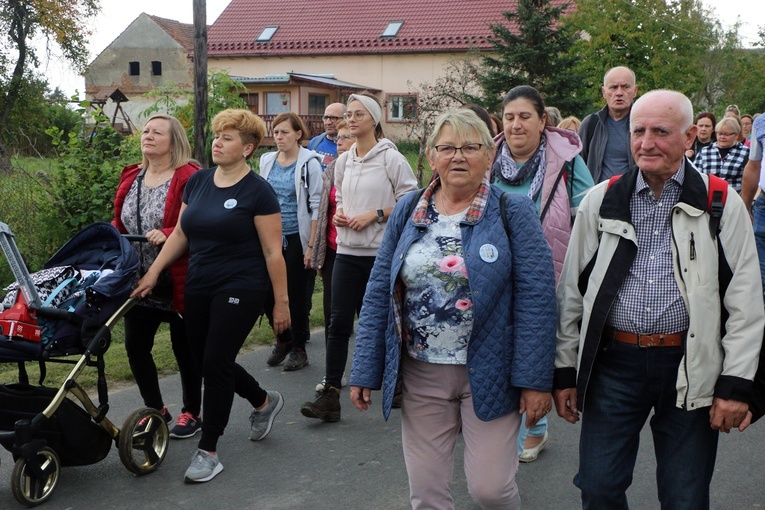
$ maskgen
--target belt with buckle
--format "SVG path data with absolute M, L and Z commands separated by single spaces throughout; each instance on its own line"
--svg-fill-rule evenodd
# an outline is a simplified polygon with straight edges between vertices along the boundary
M 604 333 L 607 337 L 616 341 L 632 345 L 636 345 L 640 347 L 679 347 L 683 345 L 683 341 L 688 331 L 666 334 L 637 334 L 615 330 L 607 326 L 604 329 Z

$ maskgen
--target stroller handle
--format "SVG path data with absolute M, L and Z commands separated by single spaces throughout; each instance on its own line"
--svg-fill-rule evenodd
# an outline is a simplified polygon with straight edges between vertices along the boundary
M 71 322 L 78 325 L 82 323 L 82 318 L 76 314 L 67 310 L 51 307 L 38 307 L 36 310 L 38 316 L 54 320 L 63 320 Z
M 143 235 L 133 234 L 122 234 L 123 238 L 130 242 L 148 242 L 147 238 Z

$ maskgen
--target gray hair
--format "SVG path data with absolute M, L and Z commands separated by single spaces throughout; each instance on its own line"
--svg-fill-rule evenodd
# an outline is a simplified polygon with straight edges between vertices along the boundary
M 636 84 L 636 76 L 634 72 L 629 68 L 625 66 L 616 66 L 607 70 L 605 74 L 604 73 L 603 83 L 603 87 L 606 87 L 606 81 L 609 74 L 613 71 L 617 69 L 623 69 L 627 70 L 631 74 L 633 82 L 633 84 Z
M 690 99 L 681 92 L 664 89 L 656 89 L 645 94 L 638 99 L 633 106 L 633 111 L 641 104 L 647 100 L 659 95 L 671 97 L 675 106 L 677 107 L 681 116 L 681 129 L 685 132 L 694 124 L 693 107 Z M 634 116 L 630 115 L 630 132 L 632 132 L 632 121 Z
M 493 139 L 485 122 L 480 119 L 476 113 L 471 110 L 459 108 L 449 110 L 439 115 L 436 120 L 433 130 L 427 141 L 426 149 L 430 151 L 434 150 L 435 146 L 439 139 L 445 126 L 450 126 L 454 134 L 461 139 L 466 140 L 472 136 L 478 135 L 480 143 L 488 150 L 492 150 L 494 146 Z

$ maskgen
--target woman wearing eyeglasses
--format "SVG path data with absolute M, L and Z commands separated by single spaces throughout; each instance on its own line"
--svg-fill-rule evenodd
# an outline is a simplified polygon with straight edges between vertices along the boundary
M 455 507 L 450 493 L 455 445 L 461 429 L 464 442 L 464 466 L 469 493 L 481 508 L 520 509 L 520 497 L 515 479 L 518 462 L 516 443 L 523 408 L 527 411 L 529 422 L 534 423 L 551 410 L 550 392 L 552 388 L 556 337 L 556 306 L 551 252 L 530 199 L 517 195 L 503 195 L 487 178 L 495 151 L 488 127 L 472 110 L 458 109 L 441 114 L 427 143 L 427 158 L 438 177 L 421 193 L 414 192 L 404 197 L 394 210 L 365 294 L 356 340 L 350 384 L 351 401 L 362 412 L 372 404 L 371 391 L 382 387 L 381 405 L 385 419 L 390 415 L 397 378 L 402 378 L 402 441 L 410 488 L 410 502 L 413 509 L 449 509 Z
M 726 180 L 733 189 L 740 193 L 744 170 L 749 158 L 749 149 L 742 142 L 738 141 L 741 130 L 741 125 L 735 117 L 724 117 L 716 126 L 717 141 L 702 149 L 695 158 L 694 163 L 698 170 L 704 173 L 715 175 Z
M 300 117 L 292 112 L 284 112 L 277 115 L 272 122 L 272 132 L 278 150 L 261 155 L 259 166 L 260 174 L 272 187 L 276 193 L 281 211 L 282 233 L 284 237 L 283 253 L 286 264 L 290 313 L 292 324 L 291 328 L 279 335 L 267 362 L 269 366 L 279 365 L 289 356 L 283 367 L 283 371 L 297 371 L 309 364 L 305 348 L 309 330 L 309 309 L 306 303 L 311 258 L 322 185 L 320 158 L 318 154 L 302 147 L 300 142 L 307 131 Z M 266 310 L 273 308 L 267 305 Z
M 503 101 L 503 133 L 496 141 L 496 153 L 492 168 L 492 182 L 501 189 L 510 193 L 527 195 L 534 203 L 546 238 L 552 250 L 557 283 L 563 263 L 576 210 L 586 193 L 594 184 L 592 176 L 580 155 L 582 148 L 581 140 L 575 132 L 546 126 L 547 116 L 543 99 L 537 90 L 529 86 L 518 86 L 509 91 Z M 530 421 L 525 415 L 517 441 L 521 462 L 533 462 L 548 443 L 547 421 L 546 416 L 530 429 Z
M 337 252 L 332 279 L 331 314 L 326 352 L 325 384 L 317 394 L 314 402 L 304 402 L 300 412 L 307 417 L 333 422 L 340 420 L 341 409 L 339 397 L 341 382 L 348 356 L 348 346 L 358 305 L 361 300 L 385 230 L 387 219 L 395 204 L 404 195 L 418 186 L 409 163 L 392 142 L 384 137 L 380 123 L 384 111 L 373 95 L 361 93 L 349 95 L 345 117 L 350 133 L 356 136 L 356 141 L 346 153 L 338 157 L 335 166 L 335 178 L 337 210 L 332 220 L 337 230 Z

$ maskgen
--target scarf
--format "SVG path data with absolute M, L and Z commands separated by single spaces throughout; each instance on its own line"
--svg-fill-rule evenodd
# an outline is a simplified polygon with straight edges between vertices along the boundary
M 517 186 L 524 182 L 529 176 L 533 174 L 533 178 L 528 193 L 528 197 L 535 203 L 541 190 L 545 174 L 546 160 L 546 135 L 542 133 L 539 145 L 535 153 L 520 168 L 514 160 L 505 140 L 502 141 L 497 159 L 492 167 L 492 174 L 493 179 L 499 179 L 508 184 L 513 186 Z

